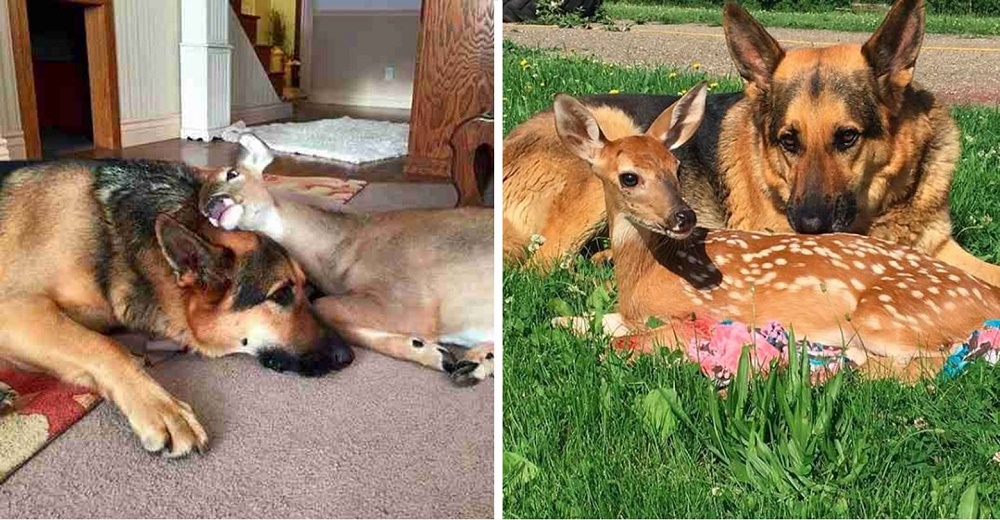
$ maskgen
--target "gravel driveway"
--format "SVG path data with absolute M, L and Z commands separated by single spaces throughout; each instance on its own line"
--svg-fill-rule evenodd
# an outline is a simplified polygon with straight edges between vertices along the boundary
M 550 26 L 511 24 L 503 24 L 503 38 L 523 45 L 580 52 L 604 61 L 623 64 L 678 65 L 700 63 L 706 72 L 716 75 L 737 75 L 725 45 L 722 28 L 695 24 L 671 25 L 635 25 L 624 31 L 609 31 L 599 24 L 590 29 L 577 28 L 563 29 Z M 917 64 L 915 79 L 950 103 L 1000 104 L 1000 38 L 972 38 L 950 35 L 929 35 L 925 36 L 922 52 Z M 817 30 L 769 29 L 785 48 L 828 45 L 845 42 L 864 42 L 870 34 Z

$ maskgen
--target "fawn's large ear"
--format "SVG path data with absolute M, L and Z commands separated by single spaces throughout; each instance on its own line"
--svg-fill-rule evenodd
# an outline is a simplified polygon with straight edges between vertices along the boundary
M 916 62 L 923 39 L 925 24 L 925 8 L 923 0 L 897 0 L 880 26 L 864 45 L 861 50 L 881 87 L 893 91 L 905 89 L 912 81 Z
M 178 285 L 185 287 L 200 283 L 211 286 L 223 284 L 225 277 L 232 265 L 231 253 L 225 249 L 211 244 L 169 215 L 161 213 L 155 221 L 155 233 L 163 254 L 177 278 Z
M 274 154 L 271 148 L 262 140 L 252 133 L 245 133 L 240 136 L 239 141 L 241 148 L 239 156 L 238 163 L 241 169 L 256 178 L 262 178 L 264 169 L 274 160 Z
M 770 86 L 775 70 L 785 54 L 777 41 L 766 31 L 764 27 L 736 2 L 730 0 L 724 5 L 723 18 L 723 26 L 726 38 L 727 46 L 741 76 L 759 90 L 766 91 Z
M 600 150 L 608 143 L 599 126 L 597 120 L 585 106 L 573 97 L 563 94 L 556 95 L 554 106 L 556 129 L 558 134 L 563 143 L 576 155 L 591 164 L 595 161 Z
M 675 149 L 683 145 L 694 135 L 701 123 L 705 112 L 707 93 L 707 87 L 705 82 L 700 82 L 658 116 L 648 129 L 646 135 L 661 141 L 671 150 Z

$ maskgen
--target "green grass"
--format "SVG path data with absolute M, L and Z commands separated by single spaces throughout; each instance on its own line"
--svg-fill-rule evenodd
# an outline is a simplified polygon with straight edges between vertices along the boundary
M 866 32 L 872 32 L 884 18 L 884 13 L 839 11 L 813 12 L 789 12 L 756 10 L 752 13 L 765 27 L 782 28 L 815 29 Z M 721 26 L 721 7 L 686 7 L 663 5 L 641 5 L 615 2 L 604 4 L 602 17 L 612 20 L 624 20 L 640 23 L 661 23 L 665 24 L 696 23 Z M 928 14 L 926 21 L 927 33 L 978 36 L 1000 36 L 1000 17 L 961 15 Z M 545 23 L 558 23 L 557 19 L 545 18 Z
M 695 366 L 681 362 L 675 353 L 647 356 L 630 365 L 608 350 L 608 339 L 595 335 L 583 339 L 549 326 L 550 318 L 566 313 L 605 312 L 615 308 L 615 293 L 604 289 L 614 279 L 610 270 L 580 259 L 546 277 L 511 268 L 504 271 L 504 383 L 503 387 L 504 513 L 507 517 L 993 517 L 1000 514 L 1000 464 L 991 460 L 1000 449 L 1000 370 L 977 364 L 955 381 L 907 386 L 892 382 L 867 382 L 846 377 L 835 387 L 808 388 L 797 382 L 794 372 L 776 372 L 771 380 L 758 380 L 742 396 L 738 385 L 721 400 Z M 676 93 L 705 77 L 688 66 L 676 69 L 609 66 L 584 58 L 565 57 L 504 44 L 504 132 L 548 104 L 556 92 L 583 94 L 613 90 Z M 964 154 L 955 177 L 953 211 L 958 239 L 974 253 L 1000 261 L 1000 226 L 996 221 L 1000 192 L 1000 109 L 993 107 L 959 107 L 953 111 L 963 131 Z M 738 81 L 719 78 L 717 90 L 736 90 Z

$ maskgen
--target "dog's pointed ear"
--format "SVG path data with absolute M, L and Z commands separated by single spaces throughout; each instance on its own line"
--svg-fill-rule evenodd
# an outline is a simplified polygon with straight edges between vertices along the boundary
M 246 171 L 255 178 L 262 178 L 265 169 L 275 158 L 273 151 L 265 142 L 253 133 L 243 133 L 238 140 L 241 147 L 238 163 L 242 170 Z
M 700 125 L 705 113 L 707 94 L 707 86 L 706 82 L 700 82 L 693 87 L 683 96 L 660 114 L 647 130 L 646 135 L 663 142 L 670 150 L 676 149 L 686 143 L 695 133 Z
M 211 244 L 169 215 L 162 214 L 157 217 L 155 224 L 155 233 L 162 252 L 177 277 L 178 285 L 184 287 L 200 284 L 212 286 L 225 282 L 225 276 L 232 264 L 231 252 L 223 248 Z
M 917 58 L 921 47 L 925 26 L 925 6 L 923 0 L 897 0 L 879 27 L 862 48 L 862 52 L 873 71 L 878 83 L 883 87 L 898 91 L 906 88 L 912 81 Z
M 758 89 L 764 91 L 769 89 L 775 70 L 785 54 L 779 43 L 767 32 L 765 28 L 744 9 L 733 0 L 729 0 L 725 4 L 723 14 L 723 26 L 728 49 L 740 75 Z
M 607 144 L 607 140 L 601 130 L 595 117 L 582 103 L 568 95 L 560 94 L 555 97 L 554 107 L 556 130 L 562 142 L 576 155 L 589 163 L 593 164 L 601 150 Z

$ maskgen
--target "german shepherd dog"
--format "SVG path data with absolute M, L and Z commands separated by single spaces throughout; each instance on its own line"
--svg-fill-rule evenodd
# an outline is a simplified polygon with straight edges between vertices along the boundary
M 694 138 L 678 150 L 680 184 L 703 227 L 814 234 L 848 232 L 868 235 L 915 247 L 994 285 L 1000 284 L 1000 269 L 965 252 L 951 237 L 948 195 L 960 150 L 958 130 L 946 107 L 912 81 L 924 30 L 924 0 L 898 0 L 867 43 L 785 51 L 746 10 L 731 1 L 724 6 L 724 28 L 729 51 L 745 84 L 744 93 L 711 95 L 704 121 Z M 535 233 L 545 239 L 531 260 L 545 267 L 568 253 L 574 254 L 607 225 L 601 185 L 590 173 L 587 165 L 560 145 L 551 109 L 517 126 L 504 141 L 504 259 L 523 260 L 526 246 Z M 608 140 L 641 133 L 678 97 L 653 95 L 599 95 L 581 98 Z
M 350 364 L 353 354 L 338 336 L 324 328 L 313 314 L 306 295 L 304 271 L 274 241 L 251 233 L 219 230 L 198 213 L 197 200 L 203 176 L 189 167 L 165 162 L 123 161 L 92 162 L 68 161 L 27 166 L 7 173 L 0 188 L 0 356 L 20 366 L 49 372 L 65 381 L 93 389 L 116 404 L 129 421 L 145 449 L 174 457 L 207 447 L 207 435 L 189 406 L 171 396 L 135 363 L 125 348 L 104 334 L 122 327 L 169 338 L 211 358 L 239 352 L 256 355 L 266 367 L 317 376 Z

